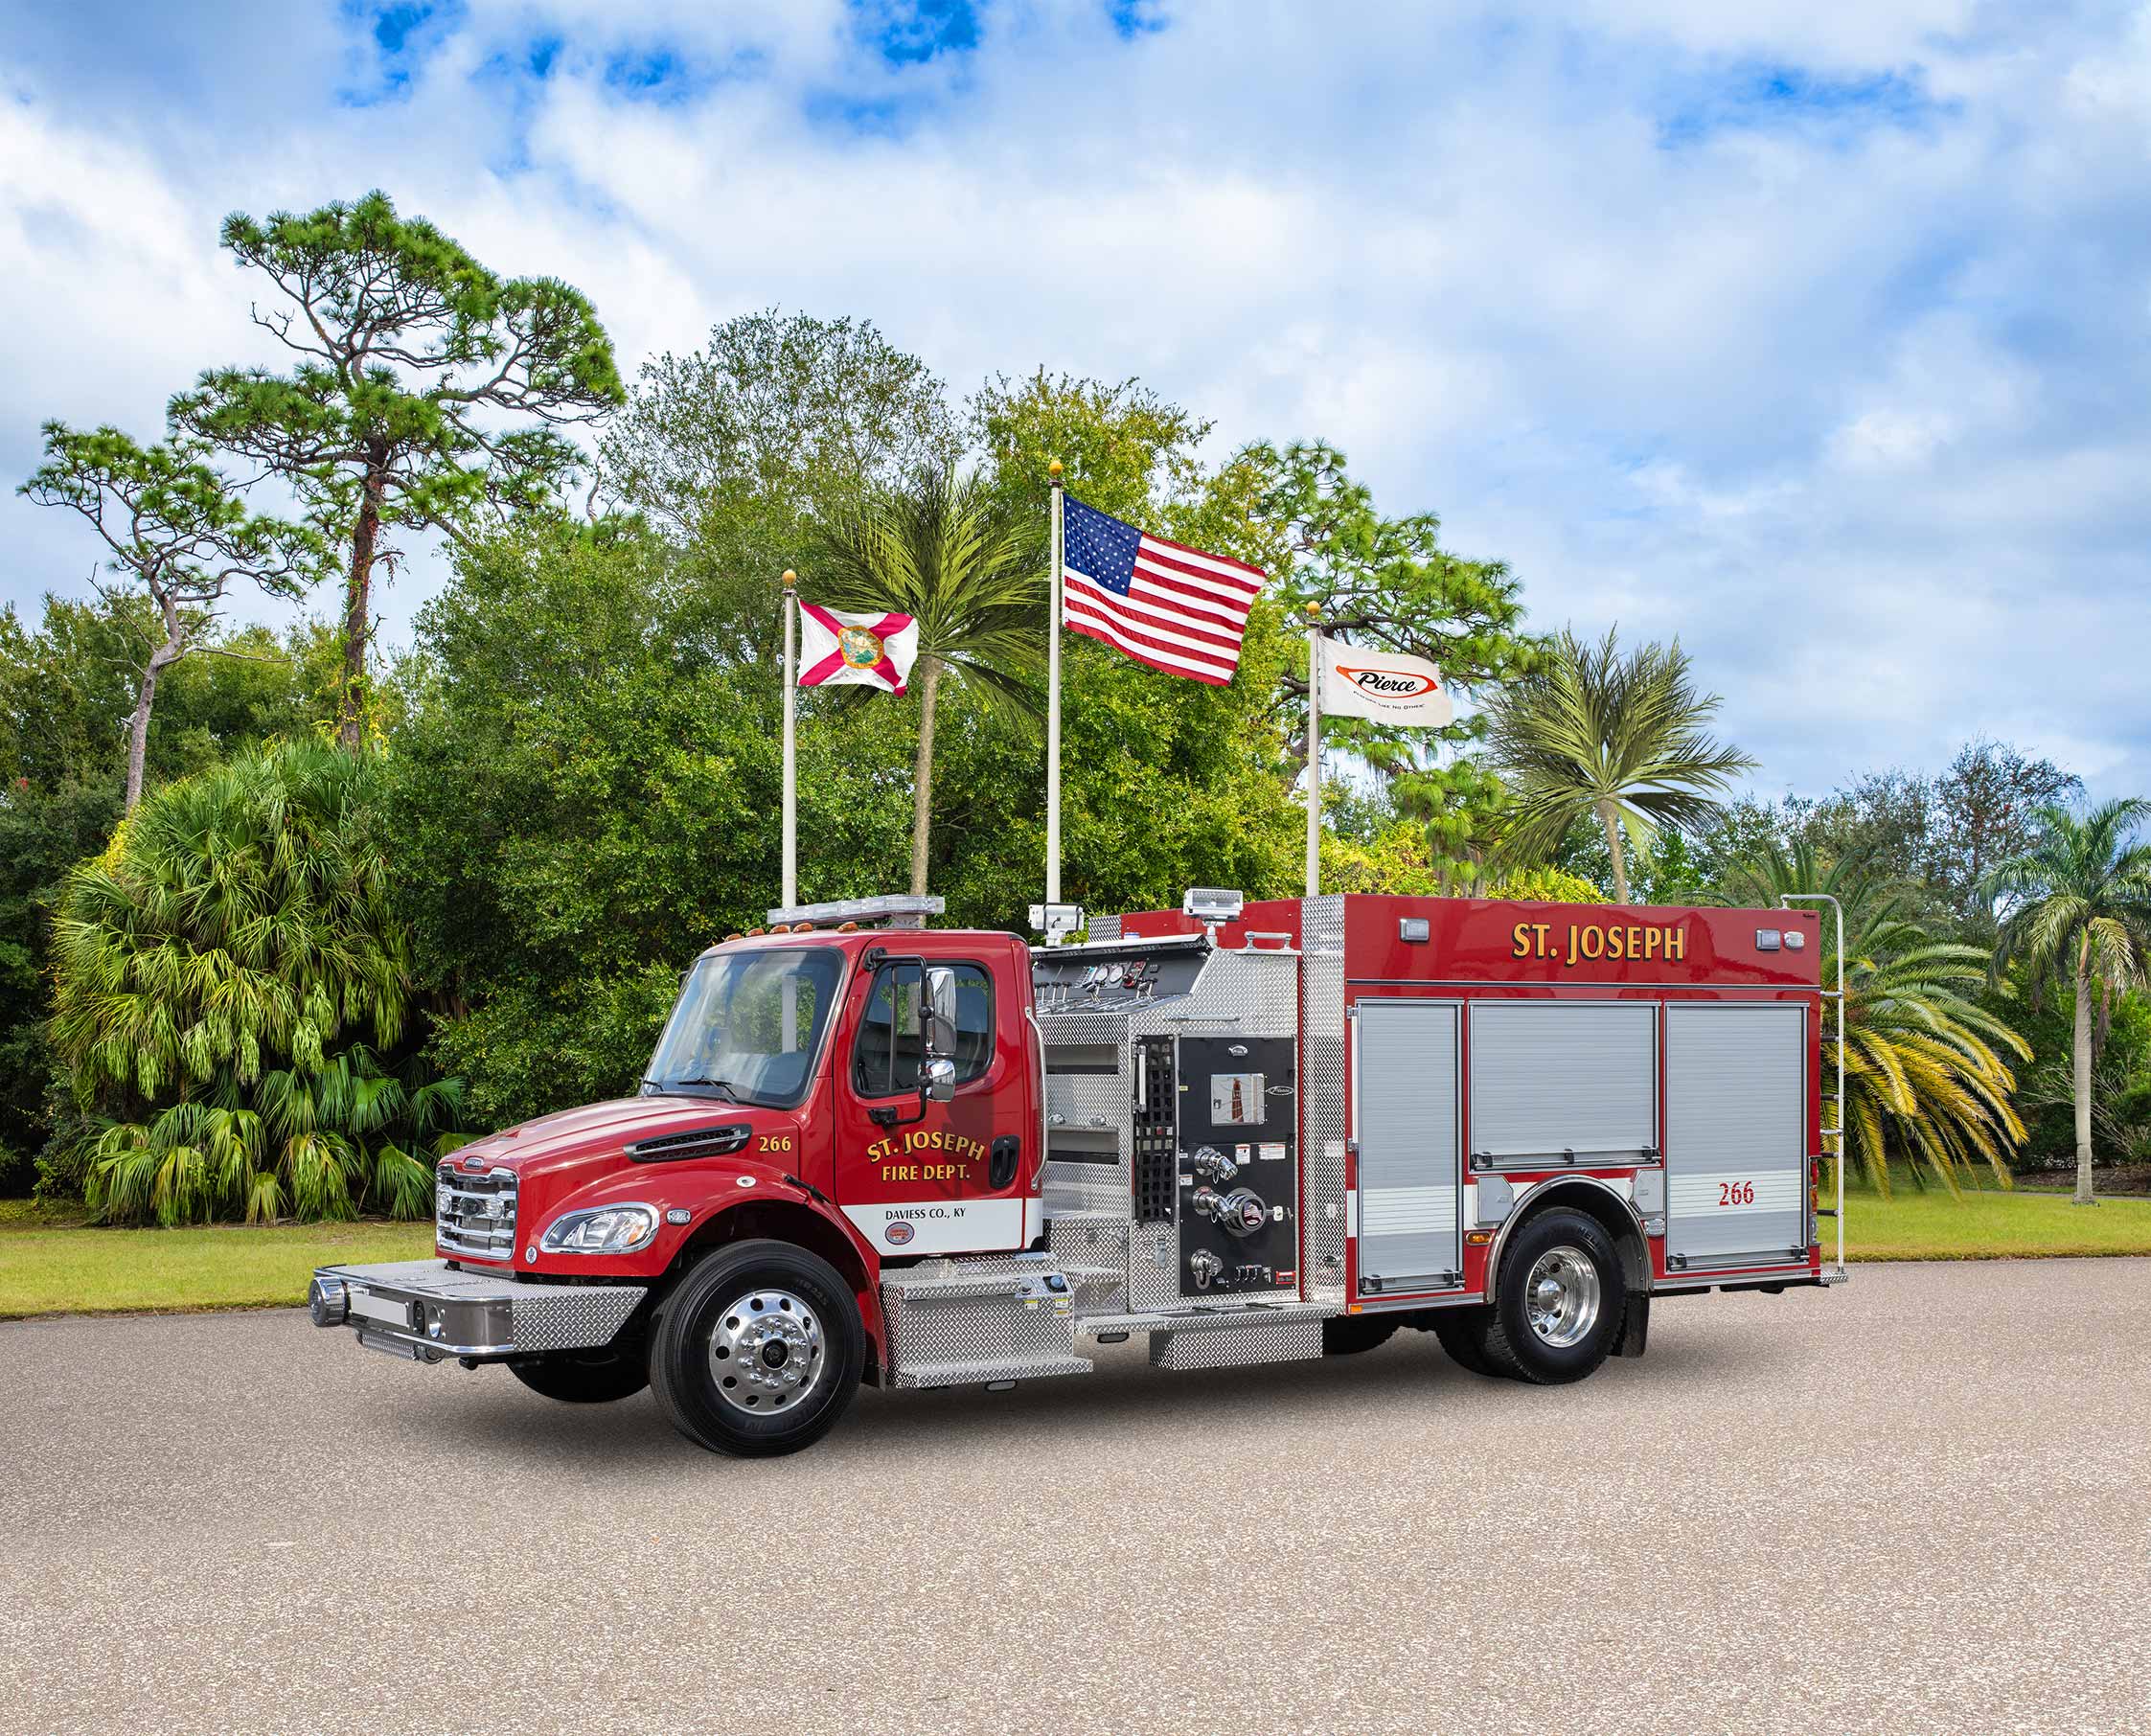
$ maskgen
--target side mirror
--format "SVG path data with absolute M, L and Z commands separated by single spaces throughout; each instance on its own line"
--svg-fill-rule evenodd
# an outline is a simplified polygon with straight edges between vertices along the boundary
M 956 1070 L 954 1062 L 942 1056 L 931 1056 L 924 1062 L 922 1091 L 923 1097 L 931 1102 L 944 1104 L 951 1102 L 955 1093 Z
M 926 972 L 926 994 L 921 1016 L 923 1053 L 928 1058 L 953 1058 L 958 1033 L 957 988 L 955 971 L 950 967 L 929 967 Z

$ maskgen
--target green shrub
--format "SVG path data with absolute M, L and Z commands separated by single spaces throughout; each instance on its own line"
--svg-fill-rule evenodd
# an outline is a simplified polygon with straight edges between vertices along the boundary
M 368 1208 L 415 1219 L 431 1210 L 431 1158 L 456 1143 L 463 1087 L 457 1079 L 426 1081 L 415 1069 L 409 929 L 393 909 L 388 860 L 375 829 L 379 763 L 311 742 L 275 745 L 153 792 L 121 827 L 106 853 L 69 875 L 56 925 L 54 1042 L 85 1117 L 72 1154 L 88 1203 L 106 1219 L 172 1223 L 222 1217 L 343 1219 Z M 49 1178 L 67 1175 L 64 1153 L 46 1168 Z

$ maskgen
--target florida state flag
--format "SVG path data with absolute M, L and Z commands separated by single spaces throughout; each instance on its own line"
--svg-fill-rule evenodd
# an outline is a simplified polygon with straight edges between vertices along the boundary
M 900 613 L 878 614 L 829 609 L 800 602 L 799 610 L 801 627 L 800 687 L 850 684 L 873 685 L 897 695 L 904 694 L 906 678 L 919 650 L 916 618 Z

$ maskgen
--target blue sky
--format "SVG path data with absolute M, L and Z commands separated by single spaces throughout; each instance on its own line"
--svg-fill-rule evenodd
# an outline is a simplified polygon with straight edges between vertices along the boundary
M 1262 0 L 791 0 L 785 5 L 544 0 L 130 7 L 88 2 L 0 15 L 0 247 L 12 305 L 0 331 L 0 473 L 25 475 L 46 416 L 158 431 L 165 398 L 206 363 L 265 357 L 246 323 L 247 286 L 214 244 L 222 214 L 308 205 L 380 184 L 503 270 L 554 272 L 593 294 L 628 362 L 696 346 L 713 321 L 766 306 L 868 316 L 956 387 L 1035 367 L 1144 380 L 1216 421 L 1218 445 L 1322 436 L 1344 448 L 1389 511 L 1436 510 L 1454 548 L 1513 562 L 1538 625 L 1682 637 L 1770 790 L 1818 791 L 1865 768 L 1935 765 L 1979 732 L 2055 756 L 2104 793 L 2151 791 L 2151 10 L 2141 6 L 1580 0 L 1565 8 L 1267 4 Z M 92 552 L 72 525 L 8 495 L 0 602 L 82 590 Z M 392 636 L 441 579 L 437 559 L 415 550 L 384 599 Z

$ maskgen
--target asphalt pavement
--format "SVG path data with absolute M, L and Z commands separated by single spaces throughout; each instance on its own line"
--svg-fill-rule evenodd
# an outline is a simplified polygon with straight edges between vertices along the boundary
M 283 1313 L 0 1325 L 0 1731 L 134 1733 L 726 1732 L 2132 1732 L 2151 1729 L 2151 1261 L 2112 1260 L 1863 1268 L 1840 1291 L 1672 1300 L 1657 1309 L 1651 1352 L 1566 1389 L 1531 1389 L 1463 1374 L 1421 1333 L 1355 1359 L 1183 1375 L 1149 1369 L 1140 1343 L 1103 1351 L 1096 1373 L 997 1393 L 863 1394 L 833 1437 L 801 1456 L 753 1464 L 709 1456 L 674 1434 L 647 1397 L 591 1409 L 551 1405 L 496 1369 L 416 1368 Z

